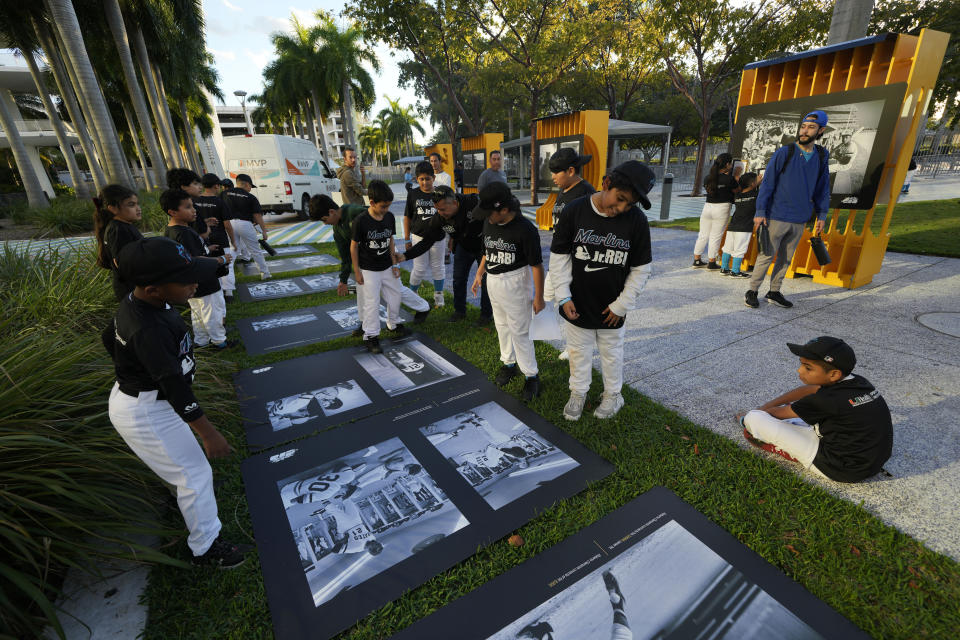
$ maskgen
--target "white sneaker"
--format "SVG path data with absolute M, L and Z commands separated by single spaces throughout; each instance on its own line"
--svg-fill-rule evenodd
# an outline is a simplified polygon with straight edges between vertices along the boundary
M 439 308 L 444 307 L 445 303 L 445 299 L 442 292 L 435 292 L 434 297 L 434 304 L 435 308 Z
M 569 360 L 569 354 L 568 352 L 565 348 L 558 356 L 559 361 L 560 360 L 565 361 Z
M 571 393 L 570 397 L 564 408 L 563 412 L 564 418 L 570 421 L 577 421 L 581 416 L 584 408 L 585 400 L 585 395 L 572 392 Z
M 602 397 L 601 403 L 594 412 L 594 416 L 599 419 L 608 419 L 616 415 L 624 405 L 624 401 L 622 395 L 618 393 L 610 395 L 604 393 Z
M 271 279 L 272 275 L 268 272 L 261 272 L 261 276 L 260 276 L 262 281 Z

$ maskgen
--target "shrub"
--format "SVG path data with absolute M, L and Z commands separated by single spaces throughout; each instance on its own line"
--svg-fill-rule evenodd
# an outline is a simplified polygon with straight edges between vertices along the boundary
M 38 210 L 38 222 L 43 229 L 61 235 L 68 235 L 92 231 L 94 227 L 94 206 L 91 200 L 81 200 L 71 196 L 61 196 L 52 200 L 49 208 Z
M 159 204 L 159 196 L 162 191 L 151 191 L 141 190 L 138 195 L 138 199 L 141 206 L 142 214 L 142 220 L 140 224 L 141 232 L 145 233 L 151 231 L 161 233 L 163 232 L 168 223 L 168 216 L 161 208 Z

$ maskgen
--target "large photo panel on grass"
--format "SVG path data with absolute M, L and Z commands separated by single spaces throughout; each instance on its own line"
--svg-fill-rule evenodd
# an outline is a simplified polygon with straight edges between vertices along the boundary
M 349 335 L 360 326 L 357 309 L 356 300 L 352 299 L 340 302 L 256 317 L 239 319 L 236 323 L 244 346 L 249 354 L 254 355 L 269 353 Z M 380 304 L 380 315 L 382 326 L 386 327 L 387 317 L 387 309 Z M 400 319 L 403 323 L 411 322 L 412 317 L 401 308 Z
M 329 254 L 317 254 L 298 257 L 287 257 L 268 260 L 268 266 L 272 274 L 279 273 L 302 270 L 317 267 L 335 265 L 340 263 L 339 259 Z M 242 275 L 256 275 L 260 273 L 258 266 L 253 262 L 240 264 Z
M 284 279 L 273 279 L 259 282 L 241 283 L 237 285 L 237 295 L 242 302 L 252 302 L 298 296 L 314 293 L 335 290 L 340 282 L 338 273 L 326 273 L 314 275 Z M 357 286 L 351 277 L 348 282 L 351 288 Z
M 242 370 L 235 375 L 234 379 L 249 446 L 256 450 L 282 443 L 337 424 L 360 418 L 426 397 L 442 401 L 489 384 L 481 372 L 466 361 L 426 336 L 414 334 L 406 339 L 382 341 L 383 354 L 371 355 L 362 346 L 350 347 Z
M 297 255 L 315 254 L 319 251 L 314 247 L 310 245 L 286 245 L 284 246 L 274 246 L 273 248 L 276 253 L 276 257 L 283 257 Z
M 424 399 L 291 444 L 288 449 L 252 456 L 241 464 L 276 637 L 288 639 L 329 637 L 520 526 L 556 502 L 575 494 L 612 472 L 611 465 L 511 397 L 484 381 L 479 386 L 465 389 L 458 397 Z M 440 449 L 451 441 L 460 443 L 453 449 Z
M 801 119 L 810 111 L 822 110 L 828 115 L 828 125 L 817 143 L 829 151 L 828 169 L 830 174 L 831 208 L 868 209 L 875 203 L 883 167 L 896 125 L 906 88 L 906 82 L 888 85 L 746 106 L 739 108 L 730 146 L 732 155 L 746 162 L 748 172 L 763 172 L 778 147 L 794 144 Z M 802 160 L 798 152 L 789 162 Z
M 814 640 L 828 638 L 849 640 L 869 638 L 862 631 L 665 488 L 655 487 L 582 531 L 393 636 L 397 640 L 444 640 L 455 636 L 454 629 L 469 629 L 471 638 L 492 640 L 541 639 L 687 640 L 693 638 L 737 640 Z

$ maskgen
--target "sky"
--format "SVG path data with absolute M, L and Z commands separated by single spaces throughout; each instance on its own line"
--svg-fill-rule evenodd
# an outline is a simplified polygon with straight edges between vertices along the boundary
M 215 66 L 220 75 L 220 84 L 227 105 L 239 105 L 239 100 L 232 94 L 237 90 L 243 90 L 250 94 L 260 93 L 263 85 L 262 70 L 274 56 L 270 36 L 274 31 L 289 30 L 289 16 L 296 15 L 304 24 L 314 23 L 313 13 L 317 9 L 323 9 L 335 16 L 342 25 L 347 24 L 339 15 L 345 7 L 344 0 L 295 0 L 295 4 L 267 2 L 263 0 L 203 0 L 206 27 L 207 47 L 215 59 Z M 393 98 L 399 98 L 402 105 L 414 105 L 417 97 L 412 90 L 399 87 L 396 80 L 399 76 L 398 60 L 407 55 L 396 52 L 391 56 L 389 47 L 381 43 L 373 49 L 380 62 L 381 69 L 379 75 L 368 68 L 375 83 L 377 100 L 371 113 L 371 117 L 387 106 L 384 94 Z M 15 58 L 7 51 L 0 50 L 0 64 L 24 66 L 23 60 Z M 425 117 L 421 123 L 428 139 L 433 133 L 433 128 Z M 415 132 L 415 140 L 422 143 L 424 138 Z

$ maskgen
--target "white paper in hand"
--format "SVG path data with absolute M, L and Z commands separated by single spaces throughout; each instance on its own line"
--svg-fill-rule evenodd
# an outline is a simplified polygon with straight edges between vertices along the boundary
M 553 301 L 547 301 L 543 310 L 539 313 L 533 315 L 529 331 L 530 339 L 535 340 L 549 341 L 561 339 L 560 318 Z

